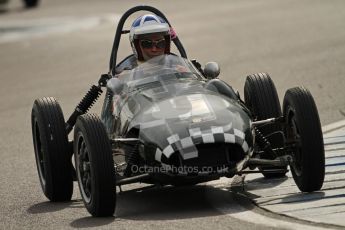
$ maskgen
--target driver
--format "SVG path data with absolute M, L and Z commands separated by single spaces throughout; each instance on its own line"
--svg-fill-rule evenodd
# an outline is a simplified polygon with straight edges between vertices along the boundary
M 131 27 L 129 37 L 130 42 L 134 55 L 131 55 L 125 59 L 121 63 L 117 65 L 115 73 L 118 74 L 122 73 L 125 70 L 131 70 L 135 68 L 139 65 L 155 57 L 166 54 L 171 54 L 170 50 L 171 48 L 171 40 L 175 38 L 176 34 L 174 31 L 164 19 L 156 15 L 152 14 L 146 14 L 141 16 L 134 20 Z M 190 71 L 187 68 L 176 63 L 175 68 L 180 72 L 186 72 Z M 171 66 L 174 63 L 170 63 Z
M 133 23 L 130 29 L 129 39 L 134 55 L 128 57 L 116 67 L 116 74 L 120 74 L 123 70 L 130 70 L 145 62 L 154 57 L 165 54 L 170 54 L 171 41 L 176 35 L 175 33 L 166 21 L 160 17 L 156 15 L 152 14 L 145 14 L 145 15 L 138 17 Z
M 150 14 L 145 14 L 145 15 L 138 17 L 133 23 L 131 27 L 129 37 L 131 46 L 134 54 L 137 60 L 137 64 L 140 64 L 154 57 L 165 54 L 170 54 L 171 35 L 174 34 L 166 21 L 160 17 L 156 15 Z

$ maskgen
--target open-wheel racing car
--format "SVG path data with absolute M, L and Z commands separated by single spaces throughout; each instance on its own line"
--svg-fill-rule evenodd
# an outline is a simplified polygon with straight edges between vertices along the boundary
M 206 64 L 203 70 L 197 61 L 189 61 L 182 45 L 177 36 L 172 39 L 181 55 L 161 55 L 131 69 L 129 67 L 133 54 L 117 64 L 116 61 L 121 35 L 127 33 L 123 28 L 125 21 L 131 14 L 142 10 L 151 12 L 165 19 L 170 24 L 164 15 L 158 9 L 148 6 L 138 6 L 128 10 L 119 21 L 111 55 L 109 73 L 102 75 L 97 85 L 93 85 L 66 122 L 58 102 L 52 96 L 35 100 L 32 111 L 32 130 L 36 161 L 40 182 L 45 195 L 51 201 L 70 201 L 73 191 L 73 181 L 78 181 L 82 199 L 91 216 L 109 216 L 114 214 L 116 203 L 116 186 L 138 182 L 163 185 L 191 185 L 216 179 L 249 173 L 261 173 L 267 178 L 284 177 L 288 171 L 288 165 L 299 189 L 303 192 L 311 192 L 321 189 L 323 183 L 325 171 L 324 146 L 318 112 L 312 96 L 308 90 L 302 87 L 298 87 L 287 90 L 281 109 L 276 89 L 269 75 L 262 73 L 247 76 L 244 88 L 244 102 L 240 97 L 229 85 L 217 78 L 219 71 L 218 65 L 213 62 Z M 107 89 L 100 119 L 97 115 L 86 113 L 102 92 L 102 88 Z M 74 126 L 74 139 L 69 142 L 68 137 Z M 75 160 L 73 165 L 71 159 L 73 155 Z

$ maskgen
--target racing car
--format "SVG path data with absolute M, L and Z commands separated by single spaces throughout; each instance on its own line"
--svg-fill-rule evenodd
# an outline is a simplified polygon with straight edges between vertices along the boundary
M 120 19 L 116 32 L 110 59 L 109 72 L 101 75 L 97 85 L 92 86 L 66 122 L 61 107 L 55 98 L 47 97 L 36 99 L 33 105 L 31 117 L 33 141 L 37 168 L 41 186 L 46 197 L 51 201 L 70 201 L 73 191 L 73 181 L 77 181 L 85 207 L 92 216 L 110 216 L 114 214 L 116 203 L 116 188 L 124 185 L 138 182 L 156 185 L 192 185 L 217 179 L 250 173 L 262 173 L 267 179 L 285 177 L 289 168 L 296 184 L 302 193 L 320 190 L 323 184 L 325 172 L 325 161 L 323 140 L 318 111 L 311 93 L 305 87 L 296 87 L 287 90 L 281 107 L 275 86 L 270 76 L 264 72 L 247 76 L 244 87 L 244 99 L 229 85 L 218 78 L 220 70 L 216 62 L 207 63 L 203 68 L 197 61 L 188 59 L 185 50 L 177 35 L 173 41 L 180 55 L 168 54 L 156 57 L 132 69 L 126 70 L 134 55 L 132 55 L 117 63 L 117 54 L 121 37 L 129 31 L 122 29 L 128 17 L 139 11 L 148 11 L 163 18 L 170 24 L 162 12 L 152 6 L 137 6 L 128 10 Z M 89 109 L 96 101 L 103 91 L 106 91 L 101 115 L 87 113 Z M 73 140 L 68 140 L 68 134 L 74 129 Z

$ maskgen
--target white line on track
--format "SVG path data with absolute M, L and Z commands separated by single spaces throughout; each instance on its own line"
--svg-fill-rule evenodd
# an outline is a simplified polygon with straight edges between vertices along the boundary
M 82 30 L 87 30 L 95 27 L 100 25 L 104 23 L 112 23 L 116 24 L 120 17 L 120 15 L 112 14 L 113 15 L 108 15 L 88 17 L 58 17 L 44 18 L 28 20 L 9 20 L 0 22 L 0 44 L 5 43 L 19 41 L 27 39 L 47 36 L 53 34 L 68 33 L 73 31 Z
M 322 132 L 325 134 L 334 130 L 338 129 L 342 127 L 345 127 L 345 120 L 341 120 L 341 121 L 336 122 L 322 127 Z

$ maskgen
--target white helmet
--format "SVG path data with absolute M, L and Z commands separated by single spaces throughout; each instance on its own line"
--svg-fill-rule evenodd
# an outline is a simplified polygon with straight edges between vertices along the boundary
M 145 15 L 138 17 L 133 23 L 131 27 L 129 37 L 133 52 L 136 56 L 138 60 L 144 60 L 139 44 L 139 40 L 138 38 L 143 35 L 151 34 L 155 34 L 158 33 L 163 35 L 166 41 L 165 53 L 167 54 L 170 53 L 170 43 L 171 39 L 170 34 L 170 29 L 169 25 L 165 20 L 160 17 L 156 15 L 150 14 L 145 14 Z

